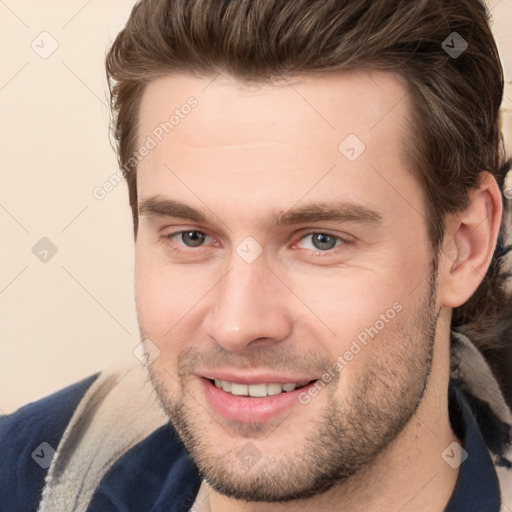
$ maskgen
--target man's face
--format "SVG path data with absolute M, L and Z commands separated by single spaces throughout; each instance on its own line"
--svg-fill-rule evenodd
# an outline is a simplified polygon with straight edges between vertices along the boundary
M 274 85 L 248 86 L 227 78 L 201 79 L 183 75 L 153 81 L 145 90 L 140 111 L 139 144 L 154 141 L 138 168 L 137 187 L 141 211 L 136 246 L 136 300 L 142 337 L 149 340 L 148 351 L 157 346 L 161 353 L 150 366 L 152 380 L 164 407 L 201 471 L 218 491 L 249 501 L 290 500 L 321 492 L 360 469 L 388 446 L 416 411 L 430 373 L 437 312 L 422 192 L 403 158 L 409 105 L 405 87 L 392 74 L 360 72 L 284 81 Z M 172 128 L 162 125 L 175 113 Z M 192 96 L 193 108 L 183 107 Z

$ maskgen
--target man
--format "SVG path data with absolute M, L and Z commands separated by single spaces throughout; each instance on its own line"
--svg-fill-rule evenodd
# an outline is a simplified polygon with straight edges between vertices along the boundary
M 502 70 L 483 6 L 475 0 L 450 1 L 178 0 L 144 0 L 137 4 L 106 58 L 119 160 L 127 178 L 135 228 L 136 300 L 145 364 L 111 373 L 105 372 L 22 409 L 2 422 L 2 510 L 86 511 L 301 511 L 512 511 L 509 453 L 511 415 L 500 388 L 505 389 L 498 355 L 510 340 L 510 300 L 502 278 L 504 178 L 510 165 L 503 155 L 498 114 L 503 90 Z M 34 462 L 49 459 L 42 470 Z

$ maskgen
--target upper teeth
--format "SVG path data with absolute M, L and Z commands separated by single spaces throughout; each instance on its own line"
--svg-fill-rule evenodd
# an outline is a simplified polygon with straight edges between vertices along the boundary
M 260 397 L 264 397 L 268 395 L 276 395 L 284 391 L 287 392 L 292 391 L 300 385 L 296 383 L 289 383 L 283 384 L 275 383 L 265 384 L 267 383 L 249 385 L 245 384 L 233 383 L 226 381 L 215 379 L 215 386 L 234 395 L 243 396 Z

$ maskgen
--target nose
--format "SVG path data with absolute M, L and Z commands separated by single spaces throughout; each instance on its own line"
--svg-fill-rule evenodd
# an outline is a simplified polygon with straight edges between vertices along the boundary
M 249 345 L 269 347 L 288 337 L 293 329 L 292 311 L 287 307 L 287 296 L 291 293 L 267 265 L 263 256 L 251 263 L 247 263 L 234 253 L 228 272 L 210 294 L 211 306 L 208 310 L 203 324 L 207 334 L 226 350 L 239 353 L 248 349 Z M 293 308 L 293 304 L 288 296 L 288 302 Z

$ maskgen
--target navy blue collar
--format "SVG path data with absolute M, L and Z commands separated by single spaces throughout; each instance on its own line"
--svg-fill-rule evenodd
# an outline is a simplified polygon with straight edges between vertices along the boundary
M 175 431 L 167 425 L 158 429 L 130 450 L 116 462 L 101 482 L 95 493 L 87 512 L 128 512 L 136 510 L 144 510 L 148 512 L 187 512 L 192 505 L 199 489 L 200 479 L 197 470 Z M 450 415 L 454 420 L 453 427 L 469 457 L 461 465 L 456 486 L 445 512 L 499 512 L 500 504 L 500 497 L 498 482 L 494 467 L 475 419 L 464 396 L 451 385 L 450 390 Z
M 463 447 L 469 456 L 461 465 L 455 489 L 444 512 L 500 512 L 500 493 L 498 481 L 494 466 L 483 438 L 471 409 L 463 394 L 450 384 L 449 398 L 450 408 L 450 416 L 458 420 L 458 429 L 453 425 L 454 429 L 463 443 Z

